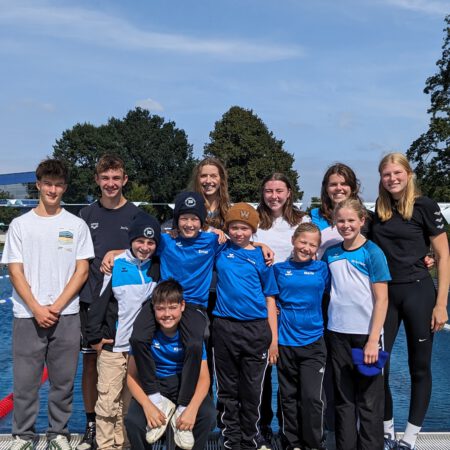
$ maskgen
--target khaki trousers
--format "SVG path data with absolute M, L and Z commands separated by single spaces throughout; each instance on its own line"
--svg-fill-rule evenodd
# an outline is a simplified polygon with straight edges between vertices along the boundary
M 115 353 L 106 350 L 102 350 L 99 355 L 97 360 L 98 382 L 97 386 L 98 394 L 98 399 L 95 407 L 96 417 L 96 437 L 98 450 L 122 450 L 129 447 L 128 441 L 124 425 L 124 417 L 127 412 L 131 396 L 127 387 L 126 380 L 128 357 L 128 352 Z

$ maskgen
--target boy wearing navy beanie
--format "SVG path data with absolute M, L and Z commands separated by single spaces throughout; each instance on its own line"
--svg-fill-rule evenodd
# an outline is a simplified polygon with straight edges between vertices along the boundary
M 158 252 L 161 264 L 161 280 L 173 278 L 182 285 L 186 307 L 179 326 L 185 351 L 181 383 L 177 401 L 176 421 L 182 416 L 186 407 L 192 399 L 199 376 L 202 357 L 202 350 L 208 323 L 206 310 L 208 302 L 214 259 L 221 246 L 215 233 L 201 230 L 206 218 L 206 210 L 203 197 L 199 193 L 186 191 L 179 194 L 175 200 L 173 226 L 178 232 L 176 239 L 167 234 L 162 234 Z M 154 368 L 154 362 L 149 347 L 155 332 L 155 322 L 151 305 L 144 306 L 136 321 L 130 341 L 132 347 L 141 386 L 152 402 L 164 413 L 165 400 L 161 394 L 155 370 L 150 371 L 149 367 Z M 176 438 L 183 442 L 182 448 L 191 448 L 194 438 L 188 433 L 175 430 Z M 155 442 L 163 431 L 161 427 L 156 427 L 148 433 L 147 440 L 150 444 Z
M 145 301 L 149 299 L 159 279 L 159 264 L 155 253 L 161 238 L 160 225 L 155 218 L 143 212 L 139 212 L 132 222 L 128 234 L 130 245 L 129 249 L 115 257 L 112 273 L 105 276 L 99 297 L 88 308 L 88 319 L 86 331 L 88 342 L 98 353 L 97 367 L 98 371 L 98 399 L 95 407 L 96 417 L 96 439 L 99 450 L 113 448 L 125 448 L 127 440 L 123 420 L 126 413 L 130 397 L 126 384 L 126 376 L 130 346 L 129 341 L 135 319 Z

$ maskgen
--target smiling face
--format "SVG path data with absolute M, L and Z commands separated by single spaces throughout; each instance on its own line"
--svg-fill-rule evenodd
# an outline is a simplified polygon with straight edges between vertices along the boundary
M 283 208 L 290 196 L 291 192 L 283 181 L 277 180 L 270 180 L 265 183 L 263 190 L 263 198 L 266 205 L 271 211 L 272 217 L 281 217 L 283 213 Z
M 302 231 L 296 238 L 292 237 L 293 251 L 293 257 L 294 261 L 299 262 L 307 262 L 311 260 L 317 252 L 320 242 L 321 237 L 319 232 Z
M 351 193 L 351 188 L 346 180 L 343 175 L 335 174 L 331 174 L 328 179 L 326 190 L 327 194 L 332 202 L 333 206 L 340 202 L 345 200 L 350 197 Z
M 95 175 L 95 180 L 101 191 L 101 195 L 103 199 L 115 199 L 122 196 L 122 191 L 128 180 L 128 176 L 124 172 L 122 169 L 111 169 Z
M 246 223 L 238 221 L 231 221 L 228 227 L 228 233 L 231 241 L 235 244 L 243 248 L 248 246 L 252 237 L 253 233 L 251 226 Z
M 155 319 L 159 325 L 163 333 L 167 334 L 171 334 L 175 332 L 182 317 L 182 313 L 185 308 L 185 304 L 184 299 L 181 303 L 177 302 L 164 301 L 154 305 Z
M 184 238 L 195 238 L 199 233 L 202 225 L 200 219 L 197 215 L 189 213 L 184 213 L 179 216 L 178 223 L 178 228 L 180 235 Z
M 152 257 L 155 252 L 156 248 L 156 242 L 152 239 L 147 238 L 143 236 L 137 238 L 132 241 L 131 245 L 131 249 L 134 256 L 140 260 L 143 261 Z
M 36 182 L 36 186 L 40 194 L 39 198 L 41 203 L 47 208 L 59 208 L 63 195 L 67 189 L 67 185 L 63 178 L 56 178 L 48 176 L 45 176 Z
M 393 198 L 397 200 L 402 197 L 405 191 L 409 181 L 411 175 L 406 171 L 404 167 L 398 164 L 392 163 L 388 163 L 383 166 L 381 173 L 381 181 L 382 185 L 386 190 Z
M 365 220 L 364 218 L 360 218 L 355 210 L 351 208 L 344 207 L 338 210 L 335 216 L 335 224 L 339 234 L 343 237 L 344 241 L 354 241 L 360 234 L 361 229 L 364 224 Z
M 201 167 L 198 176 L 202 191 L 205 197 L 213 197 L 219 194 L 221 180 L 218 167 L 211 165 L 205 165 Z

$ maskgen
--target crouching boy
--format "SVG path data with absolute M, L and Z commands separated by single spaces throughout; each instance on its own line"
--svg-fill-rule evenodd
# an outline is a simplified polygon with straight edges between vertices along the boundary
M 126 412 L 130 397 L 126 384 L 126 374 L 128 362 L 129 340 L 135 319 L 141 309 L 143 304 L 151 295 L 159 277 L 159 265 L 154 256 L 160 237 L 160 226 L 156 219 L 142 212 L 135 217 L 129 229 L 130 248 L 116 257 L 111 275 L 105 275 L 100 295 L 89 307 L 86 332 L 89 345 L 98 352 L 97 366 L 98 376 L 98 399 L 95 406 L 96 418 L 96 439 L 99 450 L 122 449 L 127 445 L 123 419 Z
M 170 279 L 159 284 L 153 292 L 152 299 L 156 322 L 159 326 L 149 344 L 154 363 L 160 388 L 158 394 L 147 396 L 141 386 L 134 356 L 130 356 L 127 379 L 129 389 L 133 397 L 125 421 L 128 436 L 132 450 L 143 450 L 152 448 L 151 444 L 157 441 L 164 434 L 169 422 L 174 432 L 174 439 L 177 447 L 187 450 L 202 450 L 215 423 L 215 410 L 212 400 L 208 394 L 210 381 L 205 349 L 203 352 L 199 378 L 190 382 L 196 386 L 194 393 L 190 402 L 181 413 L 175 406 L 179 394 L 181 377 L 184 361 L 184 350 L 179 325 L 185 306 L 182 287 L 177 281 Z

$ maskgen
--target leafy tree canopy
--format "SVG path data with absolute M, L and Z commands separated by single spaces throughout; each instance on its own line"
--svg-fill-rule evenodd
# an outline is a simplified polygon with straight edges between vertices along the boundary
M 214 130 L 210 134 L 210 143 L 206 144 L 204 150 L 204 157 L 212 156 L 221 159 L 227 167 L 229 178 L 229 191 L 231 199 L 236 202 L 241 201 L 258 201 L 261 181 L 266 176 L 274 172 L 283 172 L 291 181 L 294 188 L 294 201 L 301 200 L 303 192 L 299 190 L 298 181 L 299 174 L 293 168 L 294 159 L 293 155 L 284 150 L 282 140 L 277 140 L 261 119 L 252 111 L 234 105 L 223 115 L 222 119 L 216 122 Z
M 431 105 L 427 112 L 431 115 L 428 130 L 413 142 L 407 153 L 409 159 L 416 164 L 415 171 L 423 193 L 439 201 L 450 202 L 450 14 L 445 19 L 446 25 L 442 56 L 437 62 L 438 72 L 426 80 L 425 93 L 431 95 Z
M 71 173 L 69 188 L 64 197 L 65 202 L 84 202 L 98 194 L 98 189 L 94 181 L 94 172 L 97 161 L 104 153 L 115 153 L 124 160 L 129 178 L 130 189 L 141 190 L 136 186 L 147 187 L 146 198 L 141 200 L 156 202 L 170 202 L 187 183 L 195 162 L 192 153 L 192 147 L 188 142 L 186 132 L 177 128 L 174 122 L 166 122 L 162 117 L 150 114 L 148 110 L 138 108 L 130 111 L 123 119 L 111 118 L 106 125 L 95 126 L 87 123 L 75 125 L 72 129 L 64 131 L 61 138 L 55 142 L 53 157 L 64 160 L 69 166 Z
M 20 209 L 15 207 L 7 206 L 0 206 L 0 230 L 3 230 L 5 226 L 9 225 L 12 220 L 20 215 Z M 11 198 L 11 194 L 7 191 L 0 190 L 0 199 L 7 199 Z

